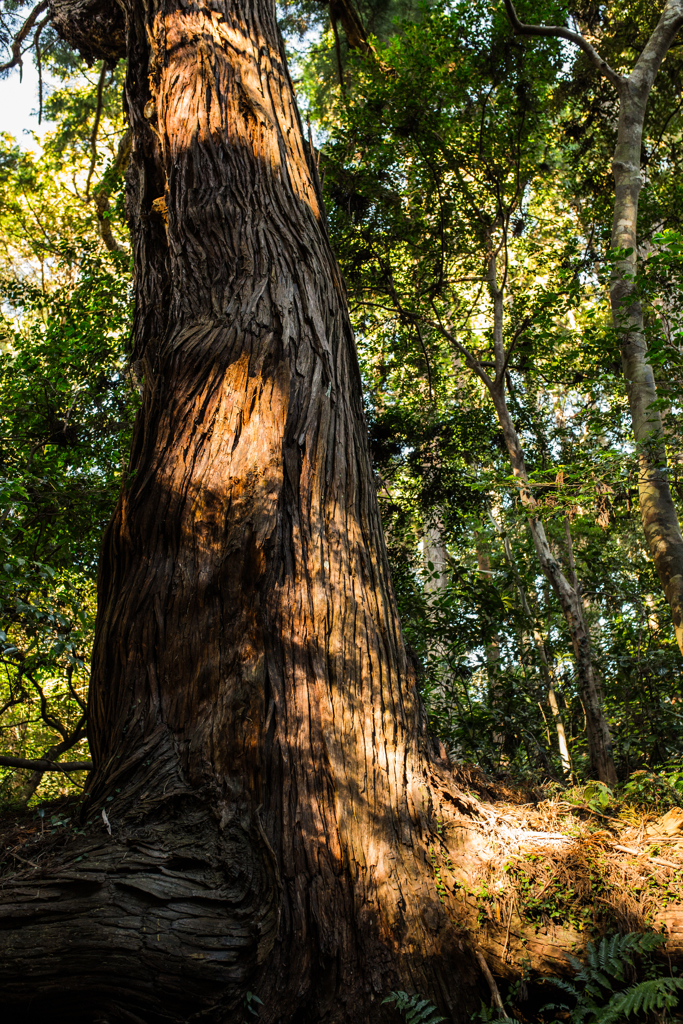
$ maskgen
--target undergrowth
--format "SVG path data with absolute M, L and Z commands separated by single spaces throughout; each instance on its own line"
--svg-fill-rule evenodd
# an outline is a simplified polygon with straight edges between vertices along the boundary
M 593 938 L 612 932 L 650 931 L 669 906 L 683 903 L 683 813 L 676 803 L 681 772 L 671 772 L 669 777 L 656 783 L 659 802 L 647 803 L 654 784 L 647 773 L 636 773 L 617 793 L 596 781 L 580 787 L 551 790 L 550 798 L 518 804 L 507 801 L 486 801 L 489 824 L 481 828 L 488 841 L 489 857 L 466 876 L 454 869 L 448 855 L 448 837 L 439 832 L 430 851 L 435 890 L 442 905 L 448 905 L 450 897 L 465 899 L 475 910 L 478 927 L 499 927 L 513 920 L 537 929 L 552 927 L 571 929 Z M 550 844 L 542 837 L 554 835 L 556 842 Z
M 683 988 L 683 980 L 673 977 L 666 964 L 655 960 L 651 954 L 666 941 L 662 935 L 655 933 L 630 933 L 625 935 L 606 936 L 598 943 L 588 943 L 585 962 L 569 955 L 569 960 L 576 972 L 573 983 L 551 977 L 548 982 L 570 997 L 570 1003 L 547 1004 L 543 1011 L 559 1011 L 574 1024 L 616 1024 L 635 1013 L 634 1020 L 655 1013 L 661 1017 L 674 1011 L 679 1005 Z
M 519 1008 L 527 1001 L 521 997 L 521 991 L 527 992 L 526 984 L 513 986 L 503 1009 L 489 1007 L 482 1002 L 480 1009 L 471 1019 L 473 1024 L 489 1024 L 502 1019 L 509 1024 L 540 1024 L 610 1024 L 675 1021 L 683 1019 L 677 1014 L 683 998 L 683 980 L 673 976 L 666 963 L 653 955 L 666 940 L 661 934 L 651 932 L 643 933 L 613 934 L 587 946 L 584 960 L 567 956 L 575 972 L 573 982 L 553 977 L 538 979 L 542 985 L 555 987 L 566 1000 L 546 1003 L 535 1012 Z M 417 994 L 411 996 L 404 992 L 393 992 L 382 1002 L 393 1003 L 406 1024 L 436 1024 L 445 1020 L 431 1002 Z

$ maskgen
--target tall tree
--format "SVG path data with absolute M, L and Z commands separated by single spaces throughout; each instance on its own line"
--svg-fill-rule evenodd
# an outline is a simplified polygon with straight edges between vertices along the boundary
M 360 212 L 344 248 L 365 254 L 354 275 L 354 296 L 360 306 L 390 308 L 413 333 L 447 340 L 455 374 L 467 368 L 482 382 L 493 404 L 511 471 L 524 510 L 540 568 L 554 590 L 572 640 L 578 688 L 585 708 L 592 772 L 610 786 L 617 782 L 612 739 L 578 580 L 565 572 L 548 538 L 547 525 L 528 465 L 522 433 L 515 421 L 512 376 L 553 333 L 576 292 L 576 283 L 561 268 L 576 260 L 571 246 L 556 232 L 556 267 L 564 278 L 562 294 L 536 283 L 547 274 L 549 254 L 522 236 L 550 169 L 543 158 L 552 76 L 525 47 L 511 44 L 506 30 L 488 20 L 484 5 L 465 4 L 435 11 L 383 54 L 394 75 L 367 73 L 366 96 L 347 115 L 347 124 L 330 156 L 347 164 L 337 170 L 337 184 L 357 178 L 359 206 L 374 207 L 373 232 L 369 232 Z M 379 181 L 404 182 L 411 199 L 404 204 Z M 418 78 L 430 82 L 430 102 L 415 99 L 415 85 Z
M 55 23 L 70 42 L 92 57 L 128 56 L 125 98 L 132 134 L 127 203 L 134 247 L 136 300 L 133 363 L 143 388 L 126 485 L 106 536 L 99 574 L 99 605 L 88 711 L 88 736 L 95 766 L 87 786 L 86 836 L 49 858 L 32 877 L 31 900 L 19 880 L 4 891 L 3 1002 L 62 1020 L 95 1013 L 119 1020 L 186 1020 L 196 1012 L 218 1021 L 235 1014 L 249 988 L 260 992 L 263 1020 L 365 1021 L 368 1002 L 392 987 L 417 987 L 459 1015 L 470 972 L 449 967 L 462 942 L 436 891 L 427 851 L 450 807 L 470 808 L 430 746 L 397 618 L 368 456 L 357 365 L 340 274 L 327 241 L 316 173 L 304 142 L 271 2 L 123 3 L 53 0 Z
M 515 33 L 530 36 L 563 38 L 578 47 L 616 90 L 619 103 L 618 133 L 612 163 L 615 186 L 612 226 L 612 247 L 617 255 L 610 290 L 613 321 L 620 341 L 622 363 L 635 439 L 638 446 L 640 508 L 644 534 L 662 586 L 671 609 L 679 647 L 683 653 L 683 537 L 670 487 L 661 412 L 644 327 L 642 306 L 635 281 L 638 255 L 638 209 L 643 180 L 641 172 L 641 154 L 648 101 L 659 70 L 683 23 L 683 4 L 678 0 L 667 0 L 655 27 L 629 73 L 618 73 L 580 32 L 561 26 L 540 26 L 521 22 L 512 0 L 504 0 L 506 10 Z
M 248 995 L 257 992 L 266 1024 L 354 1024 L 394 1013 L 371 1005 L 390 988 L 418 989 L 462 1022 L 476 1003 L 474 967 L 488 956 L 501 971 L 512 946 L 520 958 L 536 926 L 480 930 L 466 883 L 486 857 L 486 813 L 460 792 L 443 754 L 429 739 L 397 618 L 368 455 L 357 364 L 341 278 L 327 240 L 315 167 L 305 146 L 271 2 L 128 1 L 119 8 L 98 0 L 54 0 L 55 17 L 65 35 L 94 57 L 128 56 L 125 97 L 132 133 L 127 196 L 135 259 L 134 367 L 143 391 L 126 481 L 104 543 L 88 723 L 93 762 L 81 828 L 66 843 L 48 834 L 35 864 L 6 879 L 0 899 L 2 1003 L 23 1019 L 138 1021 L 237 1020 Z M 546 970 L 556 957 L 557 937 L 528 944 L 527 963 Z

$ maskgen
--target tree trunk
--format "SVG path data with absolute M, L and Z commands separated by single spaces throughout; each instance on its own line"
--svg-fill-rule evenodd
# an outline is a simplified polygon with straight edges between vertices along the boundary
M 638 299 L 634 279 L 637 263 L 637 223 L 639 196 L 642 185 L 641 168 L 642 135 L 650 91 L 663 61 L 683 24 L 683 0 L 667 0 L 658 22 L 629 76 L 623 76 L 612 70 L 583 36 L 562 26 L 538 26 L 521 23 L 511 0 L 504 0 L 506 11 L 515 32 L 523 35 L 561 37 L 580 47 L 592 62 L 617 90 L 620 101 L 618 136 L 612 164 L 615 183 L 615 199 L 612 232 L 612 248 L 625 254 L 616 264 L 610 290 L 613 323 L 620 338 L 622 361 L 639 462 L 639 497 L 643 527 L 648 547 L 671 610 L 678 644 L 683 654 L 683 537 L 670 490 L 660 411 L 656 406 L 657 393 L 653 370 L 648 360 L 641 305 Z
M 554 671 L 550 663 L 543 638 L 527 597 L 523 580 L 517 569 L 509 538 L 506 534 L 502 532 L 492 515 L 490 516 L 498 532 L 502 534 L 504 548 L 506 559 L 515 578 L 523 613 L 532 636 L 539 660 L 544 681 L 548 694 L 548 701 L 552 714 L 558 741 L 558 745 L 563 773 L 567 779 L 571 779 L 571 760 L 564 725 L 557 698 L 554 681 Z
M 505 393 L 505 374 L 507 359 L 504 347 L 504 298 L 503 289 L 497 285 L 496 256 L 492 255 L 489 260 L 489 288 L 494 308 L 494 341 L 495 379 L 491 378 L 478 361 L 471 363 L 490 393 L 509 457 L 513 475 L 519 486 L 520 499 L 529 515 L 528 524 L 541 569 L 551 585 L 559 602 L 570 633 L 575 659 L 577 685 L 586 710 L 587 724 L 587 736 L 592 773 L 599 779 L 611 787 L 617 782 L 610 729 L 603 710 L 603 695 L 593 666 L 590 635 L 584 616 L 578 587 L 572 587 L 563 572 L 548 543 L 543 524 L 536 516 L 537 504 L 531 490 L 522 445 L 508 408 Z
M 127 205 L 133 235 L 136 303 L 133 360 L 143 387 L 127 481 L 104 542 L 88 719 L 94 769 L 88 782 L 83 837 L 45 852 L 39 871 L 4 887 L 0 936 L 3 1003 L 31 1019 L 125 1021 L 239 1020 L 248 988 L 262 998 L 261 1022 L 362 1022 L 391 987 L 421 991 L 461 1021 L 476 1006 L 474 956 L 464 953 L 462 927 L 445 911 L 428 854 L 441 821 L 457 808 L 476 813 L 434 755 L 402 642 L 366 444 L 358 367 L 341 276 L 328 244 L 315 169 L 307 154 L 271 0 L 199 2 L 126 0 L 127 67 L 125 101 L 132 129 Z M 53 0 L 63 21 L 97 53 L 97 20 L 89 33 L 87 18 L 99 5 L 80 0 Z
M 501 718 L 504 718 L 502 683 L 500 668 L 500 636 L 495 632 L 485 647 L 486 665 L 490 703 L 495 712 L 501 712 Z M 478 569 L 486 583 L 491 584 L 491 577 L 492 573 L 488 540 L 482 530 L 475 529 L 474 539 L 475 543 L 475 551 Z M 497 750 L 497 767 L 499 767 L 504 753 L 507 753 L 506 744 L 508 737 L 505 732 L 494 729 L 492 736 L 494 746 Z
M 618 138 L 613 161 L 615 196 L 612 236 L 612 248 L 631 252 L 617 262 L 610 289 L 614 325 L 620 338 L 622 362 L 634 434 L 638 449 L 639 474 L 638 479 L 641 516 L 646 541 L 672 614 L 678 645 L 683 653 L 683 538 L 671 492 L 660 410 L 657 406 L 657 388 L 644 334 L 642 306 L 637 296 L 633 279 L 637 268 L 637 223 L 639 196 L 642 180 L 640 171 L 642 135 L 650 86 L 656 70 L 646 66 L 651 75 L 635 73 L 625 80 L 621 90 Z
M 522 449 L 503 395 L 497 390 L 492 396 L 505 439 L 515 477 L 519 480 L 521 500 L 529 511 L 528 523 L 540 565 L 557 597 L 570 633 L 574 654 L 578 688 L 586 711 L 588 744 L 592 770 L 598 779 L 612 787 L 617 781 L 613 758 L 611 733 L 603 709 L 603 694 L 593 666 L 590 635 L 583 611 L 580 593 L 567 580 L 549 545 L 542 522 L 535 515 L 535 501 L 531 493 Z

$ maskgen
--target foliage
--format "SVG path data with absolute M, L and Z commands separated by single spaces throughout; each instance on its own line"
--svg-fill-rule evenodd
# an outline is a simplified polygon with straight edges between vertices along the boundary
M 680 788 L 658 769 L 672 762 L 683 742 L 681 663 L 665 603 L 641 538 L 634 450 L 606 300 L 610 269 L 610 156 L 614 138 L 615 97 L 583 58 L 556 41 L 514 38 L 500 4 L 364 0 L 358 8 L 379 59 L 352 53 L 321 4 L 297 0 L 279 7 L 303 108 L 313 120 L 333 240 L 347 279 L 363 377 L 370 440 L 397 599 L 431 724 L 454 756 L 505 777 L 587 781 L 584 711 L 576 688 L 571 642 L 553 594 L 540 575 L 495 416 L 485 391 L 442 328 L 486 363 L 492 346 L 491 300 L 485 284 L 487 246 L 494 240 L 506 262 L 506 341 L 514 345 L 508 368 L 508 397 L 553 551 L 568 574 L 570 537 L 624 787 L 614 798 L 672 806 Z M 129 256 L 105 251 L 94 196 L 101 192 L 116 243 L 127 246 L 118 147 L 125 128 L 120 101 L 124 69 L 87 68 L 47 34 L 41 56 L 55 86 L 45 90 L 44 109 L 56 125 L 38 157 L 5 138 L 0 149 L 0 272 L 3 300 L 0 574 L 4 752 L 42 755 L 63 738 L 44 718 L 43 692 L 50 718 L 70 737 L 82 718 L 94 608 L 94 576 L 99 543 L 124 473 L 125 449 L 137 398 L 124 356 L 128 319 Z M 681 161 L 680 55 L 671 53 L 655 86 L 644 144 L 646 175 L 640 226 L 644 245 L 637 280 L 665 413 L 673 492 L 683 497 L 680 456 Z M 571 6 L 614 66 L 629 66 L 656 14 L 649 7 L 618 2 L 607 11 L 585 3 Z M 529 20 L 562 22 L 569 12 L 563 4 L 535 0 L 523 6 Z M 552 681 L 571 756 L 572 779 L 565 778 L 549 694 Z M 580 798 L 604 814 L 606 794 L 598 788 Z M 1 36 L 6 44 L 23 7 L 12 5 Z M 3 769 L 4 786 L 17 793 L 27 780 Z M 100 74 L 103 85 L 99 127 L 92 146 Z M 42 781 L 41 793 L 57 792 L 63 779 Z
M 446 1019 L 439 1015 L 435 1006 L 427 1000 L 422 998 L 417 994 L 410 996 L 402 991 L 392 991 L 390 995 L 383 1000 L 383 1004 L 394 1004 L 399 1012 L 404 1016 L 407 1024 L 438 1024 Z
M 543 978 L 542 982 L 556 987 L 571 997 L 572 1003 L 550 1003 L 543 1007 L 539 1018 L 546 1022 L 551 1011 L 560 1011 L 563 1020 L 569 1019 L 573 1024 L 613 1024 L 635 1014 L 640 1017 L 658 1011 L 672 1011 L 680 1005 L 683 979 L 663 975 L 664 962 L 655 960 L 652 955 L 665 941 L 664 936 L 654 933 L 630 933 L 625 935 L 613 934 L 587 946 L 585 963 L 570 954 L 569 960 L 576 973 L 572 982 L 557 978 Z M 514 1023 L 518 1018 L 482 1004 L 480 1010 L 472 1017 L 473 1021 L 490 1022 L 501 1018 Z M 394 1001 L 394 997 L 403 997 L 403 1004 L 396 1003 L 401 1010 L 408 1005 L 421 1005 L 420 996 L 407 997 L 405 993 L 393 993 L 385 1002 Z M 518 998 L 518 984 L 510 994 L 512 999 Z M 417 1021 L 424 1019 L 419 1016 L 412 1019 Z
M 247 991 L 244 1000 L 245 1010 L 250 1016 L 250 1020 L 259 1016 L 258 1006 L 262 1006 L 263 1002 L 258 995 L 250 991 Z
M 672 759 L 682 740 L 680 660 L 666 606 L 641 537 L 633 443 L 607 298 L 610 269 L 608 188 L 614 103 L 599 81 L 585 88 L 587 70 L 580 54 L 572 66 L 558 42 L 514 39 L 505 20 L 483 3 L 436 3 L 378 48 L 379 62 L 356 56 L 350 63 L 345 104 L 336 101 L 321 113 L 328 136 L 321 152 L 331 231 L 348 283 L 359 347 L 379 494 L 406 638 L 423 665 L 422 686 L 433 724 L 454 754 L 496 772 L 563 777 L 548 699 L 548 670 L 553 678 L 577 780 L 587 773 L 583 711 L 576 689 L 570 639 L 553 595 L 539 574 L 495 418 L 483 388 L 470 374 L 463 348 L 490 364 L 493 336 L 486 276 L 487 247 L 493 241 L 505 258 L 509 400 L 552 549 L 569 575 L 568 529 L 622 776 Z M 640 290 L 647 304 L 653 360 L 662 359 L 674 485 L 679 473 L 675 302 L 679 269 L 675 235 L 653 228 L 655 209 L 675 223 L 679 206 L 663 149 L 651 157 L 643 226 L 649 254 L 642 262 Z M 645 31 L 629 11 L 618 9 L 626 27 L 591 11 L 580 14 L 600 26 L 605 45 L 629 60 L 634 49 L 628 33 Z M 662 82 L 653 101 L 652 129 L 678 146 L 680 123 L 672 91 L 673 78 Z M 556 23 L 562 8 L 540 5 L 527 16 Z M 654 178 L 667 203 L 653 203 Z M 662 333 L 664 307 L 672 330 Z
M 662 964 L 655 961 L 651 954 L 666 941 L 663 936 L 653 933 L 630 933 L 625 935 L 606 936 L 598 943 L 589 943 L 586 952 L 586 962 L 582 962 L 573 956 L 568 957 L 576 972 L 573 983 L 558 979 L 547 979 L 550 983 L 570 995 L 575 1001 L 573 1007 L 563 1004 L 550 1004 L 545 1010 L 570 1010 L 571 1024 L 611 1024 L 635 1013 L 647 1014 L 655 1010 L 671 1010 L 678 1006 L 683 985 L 683 979 L 661 976 Z M 636 961 L 643 980 L 634 980 L 636 972 Z
M 636 806 L 654 808 L 663 813 L 675 806 L 683 806 L 683 766 L 679 763 L 667 765 L 657 772 L 641 770 L 632 773 L 629 778 L 623 785 L 621 791 L 623 799 Z
M 83 714 L 87 692 L 87 675 L 95 607 L 94 584 L 101 535 L 117 497 L 134 407 L 122 346 L 128 326 L 127 268 L 85 243 L 79 250 L 63 247 L 57 266 L 68 264 L 75 280 L 47 293 L 29 284 L 5 286 L 5 297 L 14 314 L 6 319 L 0 370 L 2 405 L 0 448 L 2 525 L 0 529 L 0 606 L 4 749 L 22 756 L 42 755 L 51 732 L 66 740 Z
M 85 735 L 88 674 L 95 610 L 95 581 L 101 537 L 120 489 L 137 394 L 126 365 L 125 344 L 130 325 L 130 275 L 128 254 L 104 249 L 88 179 L 99 188 L 98 171 L 107 160 L 114 161 L 123 125 L 120 107 L 120 71 L 110 73 L 104 88 L 97 150 L 92 147 L 97 76 L 54 61 L 51 70 L 66 82 L 44 100 L 48 113 L 58 123 L 39 154 L 24 151 L 7 135 L 0 140 L 0 396 L 0 731 L 3 755 L 81 760 L 88 755 Z M 0 796 L 6 801 L 30 799 L 39 784 L 41 798 L 54 797 L 80 785 L 83 777 L 20 772 L 0 767 Z M 110 225 L 121 235 L 120 183 L 114 179 L 108 184 Z

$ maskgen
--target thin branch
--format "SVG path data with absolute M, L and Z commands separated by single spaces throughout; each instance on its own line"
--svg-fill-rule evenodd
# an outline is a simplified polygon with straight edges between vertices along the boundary
M 521 326 L 515 331 L 515 332 L 511 343 L 506 354 L 503 368 L 504 372 L 508 372 L 509 362 L 519 339 L 526 330 L 532 324 L 532 318 L 528 316 L 523 319 Z
M 10 69 L 13 67 L 22 65 L 22 44 L 34 26 L 39 15 L 48 8 L 48 0 L 42 0 L 31 12 L 19 31 L 15 36 L 11 46 L 12 58 L 10 61 L 0 66 L 0 73 Z
M 37 790 L 42 781 L 43 775 L 46 770 L 62 770 L 62 762 L 55 760 L 85 738 L 85 729 L 86 715 L 85 710 L 74 730 L 63 738 L 62 742 L 56 744 L 50 747 L 43 758 L 36 762 L 41 765 L 35 769 L 21 792 L 21 797 L 26 804 Z M 56 765 L 55 769 L 47 769 L 42 767 L 43 763 Z
M 0 717 L 8 710 L 24 702 L 26 694 L 20 693 L 19 696 L 15 696 L 11 695 L 9 700 L 4 703 L 0 706 Z M 15 725 L 4 727 L 7 728 L 13 728 Z
M 94 194 L 94 202 L 102 240 L 109 251 L 127 254 L 128 250 L 116 240 L 113 234 L 109 217 L 111 207 L 109 201 L 110 189 L 104 182 Z M 121 138 L 118 146 L 117 155 L 113 165 L 113 170 L 116 175 L 122 174 L 125 170 L 129 159 L 132 142 L 132 135 L 130 127 Z
M 505 1020 L 510 1019 L 505 1009 L 498 987 L 485 959 L 480 950 L 476 950 L 475 954 L 491 992 L 492 999 L 498 1011 L 500 1017 Z
M 107 68 L 107 64 L 103 60 L 97 87 L 97 98 L 95 116 L 90 140 L 92 155 L 86 182 L 85 195 L 86 202 L 90 199 L 90 185 L 97 159 L 97 139 L 103 104 L 103 91 Z
M 42 53 L 40 43 L 40 36 L 44 27 L 48 24 L 51 19 L 51 14 L 48 14 L 37 26 L 34 35 L 33 43 L 36 53 L 36 57 L 38 76 L 39 106 L 38 119 L 38 123 L 42 124 L 43 104 L 43 85 L 42 62 Z
M 585 37 L 562 26 L 539 26 L 522 23 L 519 18 L 511 0 L 504 0 L 505 10 L 516 34 L 547 37 L 557 37 L 565 39 L 581 49 L 598 69 L 615 87 L 619 93 L 624 85 L 625 79 L 614 71 L 598 53 Z
M 432 307 L 437 318 L 437 321 L 423 320 L 425 324 L 439 331 L 464 358 L 467 366 L 475 372 L 480 378 L 488 389 L 492 391 L 494 387 L 494 382 L 489 375 L 484 369 L 480 361 L 445 327 L 437 310 L 432 301 Z
M 417 336 L 425 359 L 427 371 L 428 380 L 429 396 L 430 402 L 433 402 L 433 390 L 431 369 L 429 357 L 422 334 L 421 326 L 418 319 L 415 322 Z
M 87 705 L 76 691 L 72 684 L 73 666 L 69 664 L 67 671 L 67 683 L 69 690 L 83 712 L 87 711 Z
M 93 765 L 92 761 L 73 762 L 59 762 L 42 759 L 33 760 L 0 755 L 0 766 L 35 770 L 43 772 L 48 771 L 59 771 L 67 773 L 92 769 Z
M 47 701 L 43 689 L 34 677 L 26 673 L 26 677 L 39 693 L 41 706 L 41 718 L 46 724 L 59 733 L 63 740 L 66 741 L 68 734 L 68 730 L 57 720 L 49 714 Z
M 17 854 L 13 851 L 8 849 L 7 851 L 9 855 L 21 863 L 26 864 L 34 868 L 39 868 L 39 865 L 33 861 L 23 857 Z

